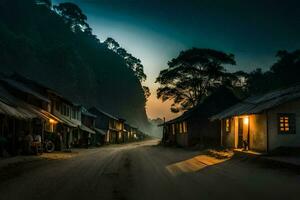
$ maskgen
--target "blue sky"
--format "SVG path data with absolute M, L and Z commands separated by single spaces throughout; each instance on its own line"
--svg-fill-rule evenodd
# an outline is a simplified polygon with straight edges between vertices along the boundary
M 155 89 L 159 86 L 153 83 L 160 70 L 167 67 L 167 62 L 178 55 L 180 51 L 193 47 L 218 49 L 236 55 L 237 66 L 228 69 L 233 71 L 238 70 L 250 71 L 258 67 L 268 69 L 275 60 L 276 51 L 282 49 L 293 50 L 300 47 L 300 15 L 298 10 L 300 2 L 296 0 L 202 0 L 187 0 L 183 1 L 175 0 L 171 1 L 161 0 L 144 1 L 140 0 L 71 0 L 79 5 L 88 17 L 88 21 L 97 36 L 103 41 L 106 37 L 111 37 L 118 41 L 129 52 L 141 59 L 148 78 L 146 83 L 152 90 L 153 95 L 148 101 L 147 112 L 150 118 L 163 117 L 171 118 L 175 116 L 169 112 L 169 103 L 163 104 L 155 98 Z M 53 3 L 64 1 L 57 0 Z

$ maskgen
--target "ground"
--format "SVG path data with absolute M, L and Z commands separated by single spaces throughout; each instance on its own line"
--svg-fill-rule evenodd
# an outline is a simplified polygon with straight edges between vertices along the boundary
M 230 158 L 224 157 L 218 158 L 204 152 L 162 147 L 157 146 L 157 139 L 142 142 L 76 151 L 70 154 L 65 153 L 47 154 L 34 160 L 7 167 L 0 168 L 0 199 L 7 200 L 41 200 L 55 199 L 72 200 L 80 199 L 123 200 L 149 200 L 172 199 L 176 200 L 203 199 L 273 199 L 299 199 L 300 191 L 300 177 L 299 173 L 278 167 L 272 167 L 258 162 L 253 158 L 236 157 Z

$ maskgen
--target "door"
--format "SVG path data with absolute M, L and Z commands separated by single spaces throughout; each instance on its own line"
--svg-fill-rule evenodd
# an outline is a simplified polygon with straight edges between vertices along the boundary
M 243 128 L 243 118 L 239 118 L 238 121 L 238 148 L 243 148 L 243 131 L 244 133 Z

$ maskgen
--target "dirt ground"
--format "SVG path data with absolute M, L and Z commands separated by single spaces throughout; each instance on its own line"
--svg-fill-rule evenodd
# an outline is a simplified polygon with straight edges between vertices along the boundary
M 300 195 L 300 175 L 282 168 L 263 165 L 250 158 L 226 158 L 218 159 L 198 151 L 189 151 L 181 149 L 159 147 L 157 139 L 143 142 L 121 145 L 117 145 L 83 151 L 78 153 L 74 153 L 70 156 L 64 155 L 45 155 L 46 158 L 38 161 L 21 164 L 7 168 L 2 168 L 0 174 L 0 199 L 7 200 L 49 200 L 60 199 L 64 200 L 89 199 L 106 200 L 110 199 L 123 200 L 151 200 L 170 199 L 174 200 L 201 199 L 272 199 L 292 199 L 298 200 Z

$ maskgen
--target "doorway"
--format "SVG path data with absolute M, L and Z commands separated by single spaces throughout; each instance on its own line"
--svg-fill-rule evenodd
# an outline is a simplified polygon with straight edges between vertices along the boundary
M 238 118 L 238 129 L 237 136 L 238 134 L 237 148 L 243 148 L 249 150 L 250 133 L 249 118 L 248 116 L 244 116 L 246 117 L 242 117 Z
M 237 147 L 239 148 L 243 148 L 243 137 L 244 129 L 243 118 L 238 118 L 238 143 Z

